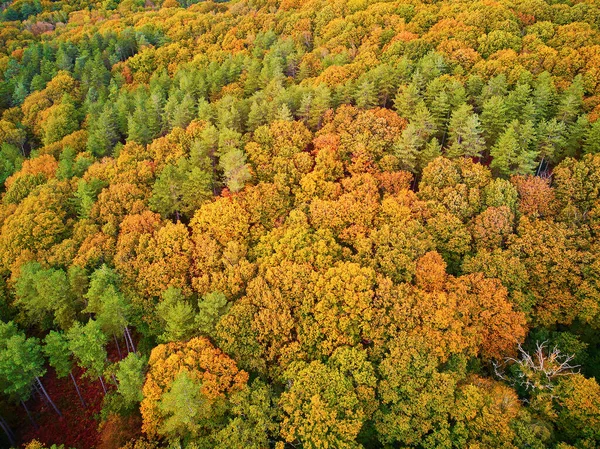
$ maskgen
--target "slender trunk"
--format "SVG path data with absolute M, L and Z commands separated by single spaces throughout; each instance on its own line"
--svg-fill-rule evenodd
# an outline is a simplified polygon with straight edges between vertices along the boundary
M 84 409 L 85 407 L 86 409 L 86 404 L 81 394 L 78 386 L 75 379 L 71 371 L 70 373 L 69 373 L 75 388 L 79 398 Z
M 35 429 L 38 430 L 39 428 L 39 427 L 33 418 L 28 408 L 23 400 L 21 400 L 21 403 L 25 410 L 30 421 Z
M 12 431 L 6 422 L 1 416 L 0 418 L 0 426 L 4 431 L 9 441 L 9 444 L 14 447 L 16 444 L 15 440 L 14 435 Z
M 120 360 L 122 359 L 122 355 L 120 349 L 120 345 L 119 347 L 118 340 L 116 334 L 113 333 L 114 339 L 118 354 Z
M 536 173 L 536 176 L 539 176 L 540 172 L 541 172 L 545 157 L 544 159 L 544 156 L 540 162 L 538 169 Z
M 33 383 L 34 391 L 33 390 L 34 396 L 37 395 L 38 395 L 40 399 L 42 399 L 47 402 L 45 397 L 43 395 L 37 384 L 38 383 Z
M 136 351 L 135 346 L 132 339 L 130 332 L 127 326 L 126 325 L 125 330 L 126 334 L 129 339 L 129 342 L 132 349 L 135 355 Z
M 118 388 L 118 382 L 114 374 L 111 374 L 111 376 L 113 380 L 113 381 Z
M 103 380 L 101 376 L 97 377 L 99 378 L 101 384 L 105 395 L 107 394 L 106 386 L 105 385 Z
M 129 341 L 126 333 L 124 329 L 124 339 L 126 346 L 127 352 L 128 354 L 132 352 L 131 348 L 130 347 Z
M 62 417 L 62 414 L 49 396 L 43 385 L 38 377 L 36 377 L 36 380 L 44 395 L 47 399 L 50 404 L 58 415 L 60 417 Z

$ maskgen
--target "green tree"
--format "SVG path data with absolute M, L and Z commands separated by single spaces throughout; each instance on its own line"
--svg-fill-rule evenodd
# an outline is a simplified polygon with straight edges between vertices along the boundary
M 159 432 L 172 438 L 196 437 L 202 428 L 202 423 L 211 416 L 206 413 L 209 406 L 206 396 L 201 391 L 201 383 L 196 379 L 186 370 L 182 370 L 175 378 L 172 383 L 169 390 L 162 396 L 159 407 L 163 414 L 166 416 Z
M 90 319 L 85 325 L 77 322 L 71 327 L 67 333 L 67 337 L 69 348 L 75 357 L 79 366 L 86 370 L 86 376 L 91 377 L 98 377 L 106 394 L 106 389 L 103 381 L 101 377 L 104 373 L 107 357 L 105 346 L 108 340 L 106 336 L 102 331 L 99 322 Z
M 35 338 L 27 338 L 24 333 L 19 331 L 12 322 L 6 323 L 0 321 L 0 384 L 3 388 L 4 393 L 11 396 L 16 396 L 26 409 L 24 402 L 30 397 L 34 382 L 38 386 L 45 398 L 59 416 L 63 416 L 47 393 L 39 377 L 44 375 L 46 371 L 39 341 Z
M 216 327 L 222 316 L 226 314 L 231 306 L 228 302 L 224 294 L 220 292 L 213 292 L 206 295 L 198 302 L 198 313 L 196 317 L 196 325 L 200 332 L 210 337 L 214 337 Z
M 38 262 L 28 262 L 22 266 L 19 276 L 15 285 L 16 303 L 24 312 L 30 324 L 36 325 L 44 329 L 48 328 L 52 322 L 65 329 L 70 327 L 78 311 L 78 307 L 71 293 L 66 273 L 59 269 L 44 269 Z
M 481 115 L 481 124 L 484 137 L 488 146 L 492 147 L 503 132 L 508 122 L 506 104 L 503 97 L 497 96 L 492 96 L 483 103 Z
M 50 366 L 54 368 L 58 378 L 63 378 L 69 375 L 73 383 L 81 403 L 83 407 L 87 407 L 82 396 L 75 378 L 72 373 L 73 362 L 71 356 L 72 356 L 67 339 L 63 333 L 54 331 L 50 331 L 46 336 L 44 340 L 44 345 L 42 349 L 48 360 Z
M 464 104 L 453 112 L 449 124 L 449 145 L 447 155 L 452 158 L 461 157 L 481 157 L 485 148 L 485 143 L 481 133 L 481 128 L 478 116 L 474 113 L 470 105 Z
M 600 120 L 596 120 L 590 127 L 585 137 L 583 149 L 585 153 L 590 153 L 595 154 L 600 153 Z
M 118 381 L 118 387 L 117 391 L 123 398 L 127 404 L 132 405 L 138 404 L 143 398 L 142 389 L 145 378 L 144 374 L 147 363 L 146 359 L 133 353 L 131 353 L 117 364 L 116 377 Z
M 111 154 L 113 149 L 120 139 L 120 134 L 118 128 L 118 116 L 114 106 L 108 101 L 104 106 L 101 112 L 97 115 L 93 114 L 90 118 L 89 123 L 87 146 L 88 151 L 97 157 L 103 157 Z
M 44 144 L 47 145 L 58 141 L 77 130 L 79 127 L 78 112 L 72 99 L 69 95 L 65 94 L 60 104 L 55 106 L 51 109 L 47 119 L 43 126 L 44 134 L 42 139 Z
M 170 287 L 162 293 L 162 301 L 158 304 L 157 309 L 158 314 L 164 322 L 164 332 L 159 338 L 163 342 L 177 341 L 184 340 L 192 336 L 196 327 L 194 322 L 195 312 L 192 306 L 185 298 L 180 289 L 174 287 Z
M 179 220 L 179 214 L 182 213 L 190 218 L 196 210 L 206 201 L 212 197 L 213 182 L 211 174 L 199 167 L 193 166 L 187 158 L 183 157 L 174 164 L 169 164 L 162 170 L 153 187 L 152 195 L 149 201 L 150 208 L 166 217 L 174 214 Z

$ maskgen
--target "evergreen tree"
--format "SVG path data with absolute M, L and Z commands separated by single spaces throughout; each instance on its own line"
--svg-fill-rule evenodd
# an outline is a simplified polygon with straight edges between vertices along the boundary
M 52 321 L 64 329 L 70 328 L 77 312 L 76 304 L 70 293 L 68 280 L 65 271 L 58 269 L 44 269 L 38 262 L 30 262 L 23 265 L 15 285 L 16 303 L 23 311 L 27 317 L 30 324 L 38 326 L 43 329 L 50 327 Z
M 600 120 L 596 120 L 590 127 L 586 135 L 583 147 L 583 151 L 586 153 L 590 153 L 595 154 L 600 153 Z
M 423 150 L 418 154 L 417 161 L 417 166 L 419 171 L 421 171 L 431 162 L 435 159 L 441 156 L 441 145 L 437 139 L 438 138 L 433 137 L 427 144 Z
M 99 377 L 103 384 L 101 377 L 103 375 L 107 357 L 105 346 L 108 340 L 106 336 L 102 331 L 98 322 L 90 319 L 84 326 L 77 322 L 71 327 L 67 333 L 67 337 L 69 349 L 75 357 L 79 366 L 86 370 L 86 375 L 90 377 Z
M 447 153 L 450 158 L 462 157 L 480 157 L 485 149 L 485 144 L 481 134 L 480 124 L 478 116 L 473 111 L 471 106 L 464 104 L 454 111 L 451 117 L 449 125 L 449 147 Z
M 366 79 L 358 85 L 356 90 L 355 97 L 355 101 L 357 106 L 362 109 L 366 109 L 374 107 L 378 104 L 377 91 L 375 86 L 373 82 Z
M 481 115 L 481 124 L 484 137 L 488 146 L 491 147 L 496 143 L 498 138 L 504 131 L 508 122 L 507 113 L 507 107 L 503 98 L 499 96 L 492 96 L 483 103 Z
M 225 315 L 231 306 L 228 302 L 224 294 L 220 292 L 214 292 L 204 296 L 201 300 L 198 301 L 198 313 L 196 317 L 196 325 L 200 332 L 207 336 L 214 337 L 216 327 L 221 317 Z
M 184 297 L 180 289 L 170 287 L 162 293 L 162 299 L 157 308 L 158 313 L 164 322 L 164 332 L 159 339 L 164 342 L 185 340 L 192 336 L 196 327 L 194 321 L 195 313 L 191 305 Z
M 117 120 L 118 116 L 114 108 L 109 101 L 104 106 L 100 114 L 96 116 L 92 116 L 88 133 L 87 148 L 94 156 L 99 157 L 110 155 L 114 147 L 120 138 Z
M 197 436 L 205 421 L 210 417 L 206 413 L 209 406 L 207 398 L 201 392 L 201 385 L 199 381 L 192 377 L 188 371 L 182 370 L 175 378 L 170 387 L 169 391 L 163 394 L 159 406 L 160 410 L 166 417 L 162 426 L 159 430 L 161 434 L 167 435 L 172 438 L 180 438 Z
M 144 381 L 144 371 L 148 361 L 143 357 L 131 353 L 117 364 L 116 377 L 118 381 L 118 387 L 117 391 L 124 399 L 128 405 L 134 405 L 140 402 L 143 398 L 142 389 Z
M 394 145 L 394 153 L 398 160 L 400 169 L 406 170 L 414 173 L 416 171 L 417 163 L 417 157 L 425 142 L 423 140 L 416 125 L 411 123 L 403 130 L 401 138 L 396 141 Z

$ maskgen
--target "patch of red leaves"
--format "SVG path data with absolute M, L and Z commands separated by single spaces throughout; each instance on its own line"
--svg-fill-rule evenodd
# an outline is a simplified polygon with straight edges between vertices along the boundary
M 63 415 L 61 419 L 48 403 L 37 395 L 26 403 L 39 427 L 37 431 L 29 420 L 23 408 L 19 407 L 17 412 L 19 416 L 17 422 L 22 423 L 18 429 L 14 428 L 21 443 L 25 444 L 34 439 L 46 445 L 59 444 L 64 444 L 65 448 L 86 449 L 91 449 L 99 445 L 100 435 L 98 431 L 99 419 L 104 393 L 99 379 L 82 377 L 85 371 L 75 367 L 73 373 L 87 407 L 83 408 L 70 376 L 58 380 L 53 369 L 48 367 L 48 372 L 41 380 L 48 394 Z M 113 343 L 107 347 L 109 362 L 117 362 L 119 358 L 116 348 Z M 108 390 L 115 388 L 114 384 L 105 380 L 105 384 Z

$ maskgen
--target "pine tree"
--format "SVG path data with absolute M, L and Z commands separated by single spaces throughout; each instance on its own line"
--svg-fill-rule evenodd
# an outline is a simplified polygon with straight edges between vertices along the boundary
M 100 158 L 111 154 L 114 147 L 121 137 L 118 130 L 117 113 L 111 103 L 107 102 L 104 106 L 101 113 L 97 116 L 92 116 L 89 122 L 90 126 L 88 132 L 87 149 L 95 156 Z
M 422 96 L 417 84 L 413 82 L 405 86 L 400 87 L 394 99 L 394 106 L 397 112 L 401 117 L 410 118 L 415 112 L 417 107 L 422 101 Z
M 585 137 L 583 148 L 584 153 L 588 154 L 589 153 L 596 154 L 600 153 L 600 120 L 596 120 L 589 128 L 587 133 Z
M 180 289 L 174 287 L 170 287 L 162 293 L 162 300 L 157 307 L 158 314 L 164 322 L 164 332 L 160 337 L 160 341 L 165 342 L 178 341 L 187 339 L 191 337 L 196 327 L 194 322 L 195 314 L 193 308 L 183 295 Z
M 118 381 L 118 387 L 117 391 L 124 399 L 128 405 L 134 405 L 142 401 L 143 397 L 142 390 L 145 378 L 144 373 L 147 362 L 146 358 L 131 353 L 117 364 L 116 377 Z
M 322 120 L 325 113 L 331 106 L 331 93 L 328 87 L 324 84 L 319 84 L 315 90 L 311 99 L 310 108 L 307 119 L 307 124 L 311 129 L 316 130 L 320 128 L 322 124 Z
M 71 358 L 71 353 L 68 342 L 63 333 L 52 331 L 46 335 L 44 342 L 43 351 L 47 358 L 51 367 L 53 367 L 58 378 L 63 378 L 69 375 L 75 388 L 81 403 L 84 408 L 86 404 L 82 396 L 78 385 L 72 373 L 73 362 Z
M 492 96 L 483 103 L 481 115 L 481 124 L 484 137 L 488 146 L 490 147 L 494 146 L 500 136 L 504 131 L 508 122 L 507 115 L 506 104 L 503 98 L 499 96 Z
M 517 157 L 520 152 L 520 148 L 517 134 L 514 127 L 510 126 L 500 137 L 495 145 L 490 152 L 492 159 L 490 166 L 494 171 L 501 175 L 508 176 L 512 173 L 512 166 Z
M 102 331 L 98 322 L 90 319 L 84 326 L 77 322 L 67 331 L 67 338 L 70 350 L 75 357 L 79 366 L 86 370 L 87 377 L 99 377 L 106 392 L 101 376 L 103 375 L 107 357 L 105 346 L 108 340 L 106 336 Z
M 377 105 L 378 101 L 376 88 L 373 82 L 366 79 L 358 85 L 356 91 L 355 96 L 355 100 L 356 104 L 359 108 L 366 109 L 371 108 Z
M 437 139 L 438 138 L 433 137 L 427 144 L 423 150 L 418 154 L 417 163 L 417 167 L 420 172 L 431 162 L 437 158 L 441 156 L 441 145 Z
M 255 130 L 266 122 L 266 117 L 265 112 L 256 100 L 254 100 L 251 105 L 249 112 L 247 121 L 246 126 L 249 132 L 254 132 Z
M 196 317 L 196 323 L 197 327 L 201 333 L 207 336 L 214 337 L 217 324 L 223 315 L 225 315 L 231 306 L 228 302 L 224 294 L 220 292 L 214 292 L 204 296 L 201 300 L 198 301 L 198 307 L 199 311 Z
M 560 99 L 556 116 L 558 120 L 566 123 L 570 123 L 574 122 L 580 113 L 583 105 L 584 89 L 581 75 L 577 75 L 573 80 L 571 84 L 563 93 Z
M 533 101 L 536 113 L 535 119 L 539 122 L 541 120 L 547 120 L 555 114 L 555 104 L 557 92 L 553 82 L 552 77 L 547 71 L 540 73 L 535 82 L 535 87 L 533 93 Z
M 180 438 L 196 436 L 202 427 L 202 423 L 210 416 L 204 415 L 209 407 L 208 400 L 201 392 L 201 384 L 185 370 L 181 370 L 177 375 L 171 384 L 169 391 L 163 394 L 160 402 L 159 407 L 165 418 L 159 432 L 172 438 Z
M 418 127 L 411 123 L 403 130 L 402 135 L 394 144 L 394 154 L 398 159 L 400 167 L 398 168 L 415 173 L 417 166 L 417 159 L 419 152 L 424 144 L 425 143 L 419 134 Z
M 480 157 L 485 149 L 485 144 L 481 134 L 480 123 L 477 114 L 473 113 L 471 106 L 464 104 L 454 111 L 451 117 L 449 125 L 449 147 L 447 153 L 450 158 L 465 157 Z

